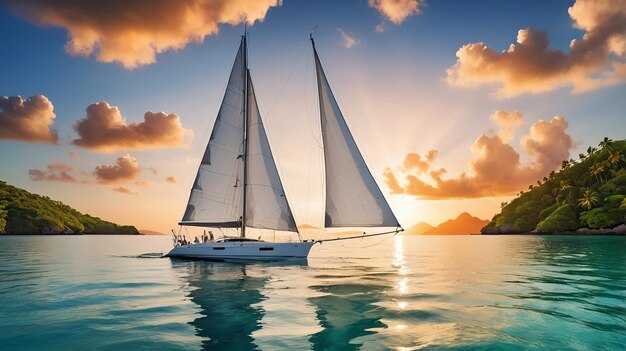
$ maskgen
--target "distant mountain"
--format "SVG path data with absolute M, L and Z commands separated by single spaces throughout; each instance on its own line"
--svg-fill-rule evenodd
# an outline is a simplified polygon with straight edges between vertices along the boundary
M 102 219 L 81 213 L 59 201 L 55 201 L 46 196 L 41 196 L 7 184 L 6 182 L 0 181 L 0 233 L 11 234 L 140 234 L 134 226 L 120 225 L 102 220 Z
M 424 222 L 420 222 L 412 226 L 405 231 L 406 234 L 422 234 L 434 228 L 433 226 L 428 223 Z
M 144 235 L 169 235 L 164 233 L 152 230 L 144 229 L 140 229 L 139 232 Z
M 438 235 L 449 235 L 472 234 L 480 233 L 481 228 L 488 224 L 489 220 L 483 220 L 473 216 L 466 212 L 463 212 L 454 219 L 448 220 L 434 227 L 426 222 L 421 222 L 407 229 L 406 233 L 409 234 Z
M 475 234 L 480 233 L 480 230 L 490 222 L 476 217 L 475 217 L 466 212 L 462 212 L 457 218 L 446 221 L 431 229 L 424 232 L 425 235 L 442 234 Z
M 605 137 L 597 147 L 589 147 L 586 153 L 580 153 L 578 161 L 572 159 L 563 161 L 560 170 L 551 172 L 534 184 L 529 186 L 527 191 L 521 191 L 516 198 L 507 203 L 502 203 L 501 213 L 495 215 L 490 223 L 482 229 L 482 234 L 510 234 L 533 233 L 541 234 L 562 233 L 593 234 L 626 234 L 626 140 L 614 141 Z

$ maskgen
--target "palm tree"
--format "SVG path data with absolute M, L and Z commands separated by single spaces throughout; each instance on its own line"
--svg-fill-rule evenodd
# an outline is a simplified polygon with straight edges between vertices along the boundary
M 591 173 L 596 179 L 600 184 L 604 179 L 603 178 L 603 174 L 605 171 L 604 167 L 602 164 L 596 163 L 592 168 Z
M 587 210 L 590 210 L 600 202 L 598 195 L 598 194 L 590 189 L 586 189 L 583 193 L 582 197 L 578 200 L 578 206 Z
M 508 202 L 501 202 L 500 207 L 502 209 L 508 205 Z
M 555 197 L 556 196 L 561 192 L 567 189 L 569 186 L 568 182 L 565 180 L 561 180 L 557 186 L 553 189 L 552 193 Z
M 582 161 L 585 160 L 586 156 L 587 157 L 584 153 L 581 153 L 578 155 L 580 160 Z
M 622 154 L 617 151 L 613 152 L 609 149 L 609 155 L 608 160 L 609 162 L 612 166 L 616 166 L 617 169 L 621 169 L 624 161 L 624 157 Z
M 597 151 L 597 148 L 590 146 L 589 146 L 587 150 L 588 155 L 591 155 Z
M 567 160 L 563 160 L 561 164 L 561 169 L 565 169 L 569 167 L 569 161 Z
M 600 142 L 598 146 L 603 149 L 607 148 L 605 149 L 611 150 L 610 144 L 613 140 L 607 137 L 603 137 L 605 138 Z

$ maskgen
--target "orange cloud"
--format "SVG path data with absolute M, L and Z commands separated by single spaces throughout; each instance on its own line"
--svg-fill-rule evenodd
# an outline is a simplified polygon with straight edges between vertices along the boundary
M 86 110 L 86 117 L 76 122 L 73 127 L 80 137 L 72 141 L 74 145 L 102 152 L 110 152 L 121 150 L 156 148 L 183 146 L 192 138 L 194 132 L 183 128 L 179 118 L 176 114 L 146 112 L 144 116 L 144 122 L 127 124 L 116 106 L 110 106 L 106 101 L 89 105 Z
M 520 154 L 510 145 L 497 136 L 480 135 L 471 147 L 472 157 L 469 164 L 469 171 L 462 173 L 454 178 L 443 178 L 446 172 L 444 168 L 435 169 L 432 164 L 434 157 L 425 166 L 418 154 L 409 154 L 395 172 L 388 167 L 383 174 L 387 185 L 392 194 L 408 194 L 424 199 L 475 198 L 514 194 L 559 167 L 562 160 L 569 158 L 569 151 L 574 147 L 574 143 L 567 131 L 568 124 L 564 117 L 556 116 L 549 121 L 540 120 L 532 125 L 529 134 L 521 138 L 521 149 L 532 158 L 531 162 L 524 164 L 520 163 Z M 406 163 L 409 155 L 420 162 L 410 163 L 420 167 L 407 167 Z M 405 178 L 400 180 L 399 176 Z
M 68 156 L 74 160 L 75 161 L 79 163 L 83 163 L 84 162 L 76 152 L 70 151 L 69 153 L 68 151 Z
M 93 173 L 98 181 L 99 182 L 104 184 L 115 183 L 121 183 L 133 180 L 135 180 L 141 172 L 141 168 L 136 158 L 129 155 L 118 157 L 115 165 L 102 165 L 96 167 Z
M 52 163 L 47 166 L 48 170 L 53 171 L 60 171 L 71 172 L 76 171 L 76 168 L 70 165 L 65 164 L 57 161 L 53 161 Z
M 527 93 L 539 93 L 553 90 L 563 86 L 572 86 L 574 92 L 582 92 L 605 86 L 620 84 L 626 81 L 626 0 L 578 0 L 568 11 L 575 27 L 586 32 L 580 40 L 572 40 L 566 53 L 557 49 L 550 49 L 546 33 L 528 28 L 519 30 L 516 43 L 503 52 L 497 52 L 481 42 L 468 44 L 460 48 L 456 54 L 458 60 L 447 72 L 447 80 L 452 86 L 471 87 L 486 84 L 493 84 L 499 86 L 495 96 L 503 98 Z
M 420 173 L 427 172 L 430 168 L 432 163 L 438 155 L 438 151 L 433 149 L 434 150 L 429 150 L 425 156 L 421 156 L 420 154 L 416 153 L 410 153 L 406 155 L 403 161 L 402 166 L 403 171 L 407 172 L 416 171 Z
M 368 3 L 370 7 L 374 8 L 378 11 L 394 24 L 399 25 L 408 17 L 412 15 L 418 14 L 421 12 L 421 8 L 424 4 L 424 2 L 415 0 L 369 0 Z
M 140 195 L 140 193 L 138 192 L 136 192 L 124 187 L 119 187 L 112 189 L 116 192 L 123 193 L 121 194 L 134 195 Z
M 83 56 L 95 56 L 100 62 L 118 62 L 128 69 L 156 62 L 156 54 L 171 50 L 180 50 L 192 42 L 201 43 L 206 36 L 218 33 L 219 25 L 224 24 L 236 25 L 245 22 L 252 24 L 258 20 L 263 20 L 269 8 L 280 4 L 277 0 L 121 0 L 95 1 L 69 0 L 65 1 L 47 0 L 33 0 L 27 1 L 9 0 L 10 7 L 19 14 L 38 25 L 61 27 L 67 31 L 69 38 L 64 49 L 72 55 Z
M 351 48 L 359 44 L 361 42 L 355 38 L 352 34 L 353 33 L 348 33 L 341 29 L 338 29 L 338 31 L 341 35 L 342 39 L 342 45 L 346 48 Z
M 57 171 L 52 169 L 48 165 L 48 170 L 44 171 L 36 169 L 29 169 L 28 172 L 30 178 L 34 181 L 56 181 L 68 183 L 81 183 L 84 181 L 81 181 L 76 178 L 67 171 Z
M 177 178 L 174 176 L 167 176 L 165 180 L 167 181 L 165 182 L 171 183 L 175 183 L 177 182 Z
M 56 131 L 50 128 L 56 116 L 53 110 L 53 105 L 48 98 L 42 95 L 36 95 L 25 100 L 20 96 L 0 96 L 0 140 L 15 140 L 31 142 L 40 142 L 57 144 L 58 136 Z
M 489 117 L 493 122 L 501 128 L 498 132 L 498 135 L 503 142 L 507 142 L 513 139 L 516 128 L 520 126 L 523 122 L 523 119 L 521 113 L 516 111 L 512 112 L 509 112 L 501 110 L 497 110 Z

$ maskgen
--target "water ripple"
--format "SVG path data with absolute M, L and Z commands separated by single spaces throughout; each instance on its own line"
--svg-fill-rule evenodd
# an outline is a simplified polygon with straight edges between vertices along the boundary
M 128 350 L 147 349 L 172 350 L 419 350 L 509 349 L 514 350 L 578 349 L 618 349 L 626 343 L 626 258 L 624 237 L 539 237 L 535 236 L 467 237 L 395 237 L 378 245 L 359 249 L 330 244 L 315 247 L 308 261 L 296 263 L 236 264 L 158 259 L 172 242 L 166 237 L 0 237 L 0 350 Z

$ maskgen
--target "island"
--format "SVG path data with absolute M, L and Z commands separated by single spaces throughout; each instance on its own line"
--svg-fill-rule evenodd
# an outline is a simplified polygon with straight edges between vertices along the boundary
M 408 234 L 433 235 L 461 235 L 478 234 L 480 231 L 489 221 L 475 217 L 466 212 L 463 212 L 453 219 L 450 219 L 443 222 L 436 226 L 433 226 L 425 222 L 420 222 L 408 228 L 405 233 Z
M 509 203 L 501 203 L 501 211 L 480 231 L 484 234 L 608 234 L 626 235 L 626 229 L 626 144 L 626 140 L 614 141 L 605 137 L 597 147 L 589 147 L 586 153 L 579 154 L 579 160 L 570 159 L 562 161 L 561 170 L 552 172 L 534 185 L 530 185 L 527 191 L 522 191 Z
M 37 195 L 10 185 L 0 180 L 0 233 L 5 234 L 120 234 L 136 235 L 140 232 L 132 225 L 120 225 L 110 222 L 82 213 L 59 201 L 54 200 L 46 196 Z

